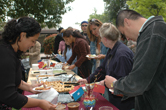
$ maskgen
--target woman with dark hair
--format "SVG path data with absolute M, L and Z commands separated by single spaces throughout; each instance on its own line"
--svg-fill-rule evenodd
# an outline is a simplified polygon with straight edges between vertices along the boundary
M 9 107 L 15 107 L 13 108 L 19 109 L 23 107 L 39 107 L 43 109 L 51 110 L 55 109 L 55 105 L 54 105 L 47 101 L 38 99 L 29 98 L 23 95 L 18 93 L 17 90 L 18 88 L 32 93 L 39 93 L 35 91 L 34 92 L 33 87 L 39 86 L 42 84 L 30 85 L 28 84 L 22 80 L 21 79 L 22 75 L 21 77 L 22 72 L 21 67 L 20 57 L 22 53 L 27 51 L 30 48 L 34 46 L 40 34 L 41 30 L 41 28 L 39 24 L 35 19 L 27 17 L 23 17 L 19 19 L 18 20 L 14 19 L 8 22 L 4 28 L 4 32 L 2 34 L 2 39 L 0 42 L 0 59 L 1 63 L 0 64 L 0 92 L 0 108 L 5 109 L 12 109 Z
M 59 44 L 61 41 L 64 41 L 63 37 L 63 33 L 61 32 L 62 28 L 60 31 L 60 33 L 55 37 L 54 48 L 54 53 L 57 54 L 58 54 Z
M 64 39 L 66 44 L 72 46 L 72 55 L 68 61 L 67 61 L 66 65 L 69 64 L 71 64 L 73 60 L 77 57 L 77 59 L 76 63 L 68 67 L 69 70 L 70 68 L 70 70 L 76 67 L 77 65 L 78 69 L 78 75 L 84 78 L 88 77 L 90 75 L 92 67 L 91 61 L 86 58 L 86 55 L 91 53 L 90 52 L 89 46 L 87 40 L 80 34 L 81 33 L 75 30 L 74 32 L 72 29 L 68 29 L 64 31 L 63 36 Z

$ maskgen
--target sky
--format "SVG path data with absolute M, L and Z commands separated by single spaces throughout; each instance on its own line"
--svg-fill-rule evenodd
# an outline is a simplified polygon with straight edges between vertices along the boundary
M 78 24 L 76 25 L 75 23 L 81 23 L 83 21 L 87 21 L 89 18 L 89 14 L 90 16 L 93 12 L 94 14 L 94 10 L 96 7 L 97 13 L 98 14 L 102 14 L 104 11 L 104 4 L 103 0 L 75 0 L 75 1 L 65 6 L 70 6 L 72 10 L 70 11 L 69 11 L 63 15 L 62 16 L 62 24 L 61 22 L 60 27 L 63 27 L 65 29 L 70 26 L 77 29 L 81 30 L 80 24 L 79 26 Z

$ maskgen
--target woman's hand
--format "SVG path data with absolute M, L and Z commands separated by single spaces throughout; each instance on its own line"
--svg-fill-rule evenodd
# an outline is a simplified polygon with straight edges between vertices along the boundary
M 73 65 L 69 66 L 67 69 L 71 70 L 75 68 L 76 67 L 74 63 Z
M 67 65 L 68 67 L 68 63 L 63 63 L 62 70 L 65 70 L 66 68 Z M 68 69 L 68 68 L 67 67 L 67 69 Z
M 38 87 L 44 84 L 42 83 L 38 83 L 40 84 L 32 84 L 29 89 L 29 93 L 30 92 L 34 94 L 36 94 L 41 93 L 33 90 L 34 87 Z
M 83 84 L 87 83 L 87 80 L 85 79 L 79 79 L 78 82 L 79 83 L 82 85 Z
M 99 86 L 100 85 L 104 86 L 104 80 L 103 80 L 99 82 Z
M 100 54 L 96 56 L 95 59 L 100 59 L 98 60 L 104 59 L 106 55 L 102 54 Z

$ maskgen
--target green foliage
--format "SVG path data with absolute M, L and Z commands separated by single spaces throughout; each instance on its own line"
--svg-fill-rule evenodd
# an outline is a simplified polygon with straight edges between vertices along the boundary
M 96 14 L 97 10 L 94 11 L 96 12 L 90 15 L 90 19 L 93 18 L 94 18 L 98 19 L 104 23 L 105 22 L 113 22 L 111 23 L 115 24 L 117 14 L 120 10 L 128 8 L 127 3 L 126 5 L 126 0 L 103 0 L 105 3 L 105 9 L 104 13 L 100 15 L 101 14 Z
M 7 15 L 9 17 L 14 18 L 18 18 L 24 16 L 29 16 L 33 17 L 40 23 L 42 27 L 46 27 L 47 26 L 49 28 L 55 27 L 59 24 L 60 24 L 62 19 L 61 15 L 65 14 L 66 12 L 71 10 L 71 8 L 69 7 L 65 7 L 65 5 L 69 3 L 75 1 L 73 0 L 0 0 L 0 4 L 1 6 L 0 10 L 0 14 L 2 17 L 1 16 L 0 21 L 4 20 L 5 16 Z
M 54 50 L 54 45 L 55 37 L 57 36 L 54 36 L 50 37 L 46 37 L 43 42 L 44 42 L 44 46 L 43 44 L 44 49 L 44 53 L 47 54 L 51 54 Z
M 89 20 L 88 21 L 91 19 L 96 18 L 94 19 L 99 19 L 100 21 L 104 23 L 105 22 L 109 22 L 109 19 L 106 13 L 98 14 L 97 15 L 97 11 L 98 10 L 94 9 L 94 13 L 93 13 L 89 16 Z
M 156 16 L 161 15 L 162 15 L 164 19 L 166 16 L 166 0 L 130 0 L 132 1 L 127 1 L 127 5 L 128 4 L 130 9 L 132 9 L 136 11 L 142 15 L 147 18 L 152 15 Z
M 103 0 L 106 4 L 105 11 L 109 17 L 109 19 L 114 25 L 115 23 L 117 14 L 120 10 L 128 8 L 128 6 L 126 4 L 126 0 Z

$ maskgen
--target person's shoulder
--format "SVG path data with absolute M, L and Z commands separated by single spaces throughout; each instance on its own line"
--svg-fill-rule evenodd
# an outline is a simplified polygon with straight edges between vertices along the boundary
M 133 55 L 133 51 L 132 53 L 131 49 L 128 48 L 125 44 L 121 43 L 117 49 L 117 52 L 115 52 L 121 56 L 123 56 L 127 54 Z
M 4 60 L 11 60 L 11 57 L 13 59 L 14 58 L 15 60 L 16 56 L 15 53 L 11 46 L 9 45 L 11 44 L 1 43 L 0 44 L 0 57 Z

